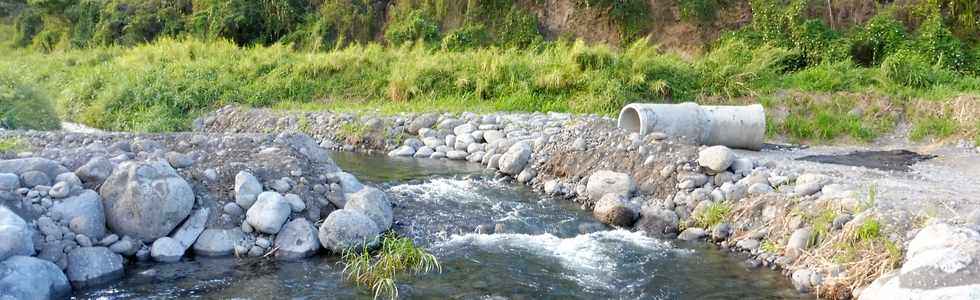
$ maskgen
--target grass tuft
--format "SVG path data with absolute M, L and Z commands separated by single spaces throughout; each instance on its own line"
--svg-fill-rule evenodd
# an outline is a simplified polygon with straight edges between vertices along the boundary
M 0 139 L 0 154 L 9 153 L 14 153 L 22 151 L 26 149 L 27 147 L 25 142 L 19 138 L 13 137 L 5 137 Z
M 436 257 L 430 253 L 414 244 L 412 239 L 405 237 L 400 237 L 393 233 L 388 233 L 383 236 L 380 249 L 372 253 L 365 249 L 360 251 L 348 250 L 343 255 L 343 259 L 346 265 L 343 271 L 347 278 L 357 286 L 371 288 L 375 299 L 386 297 L 393 299 L 398 298 L 398 288 L 395 280 L 397 275 L 407 272 L 415 274 L 427 273 L 436 270 L 441 273 L 441 267 Z
M 696 226 L 710 230 L 710 229 L 719 224 L 728 220 L 732 213 L 733 205 L 725 202 L 714 202 L 706 207 L 703 211 L 694 217 L 694 219 Z

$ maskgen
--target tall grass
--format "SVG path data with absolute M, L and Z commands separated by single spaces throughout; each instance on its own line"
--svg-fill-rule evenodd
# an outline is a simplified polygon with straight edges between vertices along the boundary
M 400 237 L 393 233 L 386 233 L 382 239 L 381 248 L 372 254 L 366 249 L 359 251 L 349 250 L 343 254 L 343 259 L 346 265 L 343 272 L 351 282 L 358 286 L 370 288 L 374 293 L 374 299 L 386 296 L 391 299 L 398 299 L 398 290 L 395 279 L 398 275 L 408 272 L 416 274 L 427 273 L 435 269 L 441 272 L 441 268 L 436 257 L 425 250 L 415 245 L 411 238 Z

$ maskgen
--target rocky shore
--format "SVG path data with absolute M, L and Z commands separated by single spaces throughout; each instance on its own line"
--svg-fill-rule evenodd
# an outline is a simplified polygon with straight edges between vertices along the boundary
M 0 299 L 46 299 L 67 297 L 71 291 L 117 281 L 123 274 L 124 265 L 134 261 L 174 262 L 191 253 L 200 256 L 264 256 L 282 259 L 300 259 L 324 250 L 337 253 L 345 249 L 371 246 L 392 223 L 392 206 L 382 191 L 361 184 L 355 177 L 340 170 L 318 143 L 305 134 L 287 131 L 275 134 L 214 134 L 192 133 L 157 134 L 41 132 L 3 131 L 0 138 L 15 139 L 25 144 L 17 153 L 3 153 L 0 162 Z
M 974 274 L 979 264 L 976 249 L 980 202 L 971 195 L 954 195 L 965 199 L 953 204 L 964 214 L 911 215 L 917 206 L 894 205 L 900 198 L 881 199 L 874 182 L 855 177 L 864 173 L 794 163 L 783 159 L 720 147 L 693 146 L 687 139 L 658 133 L 641 135 L 616 129 L 613 120 L 595 116 L 548 113 L 448 114 L 405 114 L 393 116 L 362 116 L 340 113 L 289 113 L 226 107 L 195 122 L 197 131 L 216 133 L 299 131 L 311 134 L 324 148 L 382 153 L 392 156 L 426 159 L 467 160 L 497 171 L 499 179 L 528 185 L 545 194 L 578 202 L 606 224 L 640 230 L 652 236 L 692 241 L 703 240 L 717 244 L 722 250 L 749 253 L 748 267 L 768 267 L 788 275 L 798 291 L 815 293 L 822 298 L 891 299 L 895 294 L 908 298 L 974 298 L 980 291 L 980 283 Z M 916 179 L 899 174 L 885 174 L 886 179 L 899 182 Z

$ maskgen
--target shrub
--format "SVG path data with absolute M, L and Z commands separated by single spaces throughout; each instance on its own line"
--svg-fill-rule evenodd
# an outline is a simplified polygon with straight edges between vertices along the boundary
M 5 70 L 0 75 L 0 127 L 12 129 L 24 129 L 47 130 L 60 128 L 60 122 L 48 98 L 33 87 L 17 79 L 12 72 Z
M 867 69 L 861 68 L 857 66 L 849 60 L 841 61 L 826 61 L 791 74 L 787 78 L 789 85 L 804 91 L 819 92 L 853 91 L 871 86 L 873 83 L 870 73 Z
M 931 64 L 927 58 L 916 52 L 909 50 L 900 50 L 884 59 L 881 65 L 881 71 L 885 78 L 891 83 L 902 86 L 916 88 L 924 88 L 950 80 L 951 74 L 936 65 Z
M 535 15 L 514 5 L 507 13 L 501 23 L 495 29 L 494 37 L 496 44 L 503 46 L 525 48 L 540 43 L 543 39 L 538 27 L 538 19 Z
M 943 23 L 942 16 L 937 13 L 928 17 L 926 21 L 919 28 L 917 37 L 915 41 L 916 49 L 924 54 L 932 63 L 944 66 L 951 69 L 965 71 L 970 68 L 966 51 L 962 43 L 947 29 Z
M 371 40 L 375 31 L 374 20 L 377 16 L 371 1 L 367 0 L 329 0 L 321 4 L 318 14 L 310 14 L 299 28 L 284 38 L 283 42 L 292 43 L 298 48 L 308 50 L 328 50 L 355 42 L 366 42 Z
M 399 45 L 408 42 L 416 41 L 433 42 L 438 40 L 439 29 L 438 24 L 427 15 L 424 10 L 418 9 L 410 9 L 407 13 L 401 14 L 397 14 L 389 25 L 385 33 L 385 38 L 388 43 L 392 45 Z
M 15 22 L 16 34 L 14 38 L 14 46 L 23 47 L 30 45 L 35 36 L 42 30 L 43 26 L 42 14 L 38 11 L 33 9 L 27 9 L 17 16 Z
M 697 63 L 697 68 L 699 72 L 704 91 L 710 94 L 732 97 L 755 93 L 755 88 L 772 80 L 785 68 L 785 61 L 793 52 L 785 49 L 766 45 L 753 48 L 739 40 L 726 40 L 719 47 L 708 52 L 702 60 Z
M 585 46 L 584 41 L 578 40 L 572 49 L 571 56 L 573 60 L 580 70 L 595 70 L 607 68 L 616 63 L 616 58 L 612 49 L 605 45 Z
M 483 25 L 465 25 L 465 26 L 455 29 L 447 34 L 442 41 L 442 49 L 455 51 L 476 48 L 482 46 L 486 43 L 488 36 L 486 29 Z
M 863 30 L 854 37 L 855 42 L 852 48 L 852 55 L 858 63 L 866 66 L 877 65 L 881 63 L 884 59 L 904 46 L 906 42 L 906 34 L 904 26 L 890 14 L 879 14 L 871 19 L 865 26 Z

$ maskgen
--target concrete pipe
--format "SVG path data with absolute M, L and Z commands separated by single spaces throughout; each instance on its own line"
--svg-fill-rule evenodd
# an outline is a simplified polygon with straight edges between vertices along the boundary
M 729 147 L 756 150 L 761 149 L 765 136 L 765 115 L 764 108 L 759 104 L 744 106 L 703 106 L 689 102 L 677 104 L 657 104 L 635 103 L 625 106 L 620 113 L 618 123 L 619 127 L 626 130 L 646 134 L 659 131 L 672 136 L 682 136 L 692 138 L 697 142 L 707 145 L 724 145 Z

